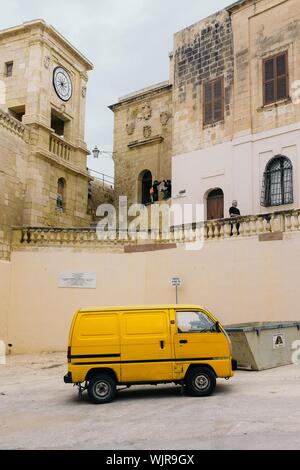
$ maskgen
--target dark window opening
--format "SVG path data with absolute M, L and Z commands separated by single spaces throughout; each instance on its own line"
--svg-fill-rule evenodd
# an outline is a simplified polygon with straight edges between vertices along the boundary
M 149 170 L 145 170 L 141 175 L 140 177 L 141 191 L 141 203 L 145 205 L 152 203 L 151 202 L 151 192 L 150 192 L 152 185 L 152 174 Z
M 65 129 L 65 123 L 63 120 L 52 114 L 51 117 L 51 127 L 58 136 L 63 137 L 64 137 Z
M 271 104 L 284 99 L 288 98 L 289 94 L 289 86 L 288 63 L 288 54 L 289 53 L 285 52 L 274 56 L 263 61 L 263 76 L 264 98 L 264 105 Z
M 224 120 L 224 83 L 223 76 L 219 78 L 204 84 L 204 125 L 212 124 Z
M 291 204 L 294 202 L 293 193 L 293 167 L 291 162 L 287 157 L 281 156 L 277 156 L 268 163 L 266 170 L 263 176 L 263 183 L 261 199 L 261 205 L 265 207 L 277 206 Z
M 57 188 L 57 194 L 56 207 L 57 211 L 62 212 L 65 210 L 65 194 L 66 182 L 64 178 L 60 178 L 58 179 Z
M 13 63 L 12 61 L 10 62 L 5 63 L 5 76 L 7 77 L 11 77 L 13 73 Z
M 22 118 L 25 114 L 25 106 L 19 106 L 17 107 L 9 108 L 8 111 L 9 114 L 16 119 L 21 122 L 22 122 Z

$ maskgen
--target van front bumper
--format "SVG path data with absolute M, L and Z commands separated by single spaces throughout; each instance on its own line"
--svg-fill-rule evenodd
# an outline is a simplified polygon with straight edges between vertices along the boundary
M 232 371 L 236 371 L 238 369 L 238 365 L 237 360 L 233 359 L 232 360 Z
M 73 383 L 72 380 L 72 376 L 71 372 L 67 372 L 69 373 L 65 375 L 64 378 L 64 383 L 69 384 L 69 383 Z

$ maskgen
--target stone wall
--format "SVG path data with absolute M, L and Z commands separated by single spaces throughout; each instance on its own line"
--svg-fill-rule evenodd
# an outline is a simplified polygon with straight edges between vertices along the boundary
M 111 106 L 115 116 L 114 129 L 115 173 L 115 197 L 118 204 L 118 196 L 127 196 L 129 204 L 141 202 L 141 184 L 140 177 L 142 172 L 146 170 L 151 171 L 153 180 L 171 179 L 172 126 L 172 86 L 168 82 L 152 87 L 148 90 L 142 91 L 121 99 L 116 105 Z
M 174 89 L 173 98 L 174 112 L 173 145 L 172 151 L 173 155 L 189 152 L 200 148 L 217 144 L 230 138 L 232 130 L 233 84 L 234 69 L 233 56 L 233 41 L 231 19 L 229 13 L 224 10 L 187 28 L 175 34 L 174 39 Z M 203 119 L 203 84 L 207 81 L 224 76 L 225 97 L 225 120 L 214 125 L 204 126 Z
M 91 183 L 92 195 L 88 205 L 89 209 L 89 212 L 92 216 L 95 224 L 96 220 L 96 216 L 97 208 L 102 204 L 114 204 L 115 195 L 113 186 L 101 181 L 98 179 L 94 179 Z
M 0 31 L 0 208 L 0 258 L 9 258 L 10 227 L 14 225 L 55 226 L 88 226 L 91 222 L 91 216 L 88 212 L 88 185 L 90 178 L 86 168 L 88 151 L 84 139 L 87 74 L 92 68 L 92 64 L 53 28 L 42 20 L 36 20 L 14 27 Z M 72 96 L 67 102 L 60 99 L 53 86 L 53 72 L 58 65 L 66 69 L 72 83 Z M 58 181 L 61 177 L 65 180 L 64 203 L 64 211 L 57 211 L 57 203 Z M 56 133 L 51 127 L 54 116 L 64 122 L 64 130 Z M 13 62 L 12 74 L 8 77 L 5 71 L 7 62 Z
M 22 225 L 24 221 L 23 216 L 23 207 L 26 188 L 26 176 L 28 157 L 28 147 L 27 143 L 28 135 L 23 125 L 0 110 L 0 259 L 8 259 L 10 254 L 11 226 Z
M 79 242 L 76 247 L 68 247 L 68 243 L 61 243 L 56 247 L 42 247 L 29 250 L 24 243 L 23 249 L 12 253 L 11 287 L 10 292 L 7 341 L 12 344 L 12 353 L 66 350 L 69 330 L 74 312 L 79 308 L 97 306 L 173 304 L 175 300 L 175 291 L 170 282 L 172 276 L 179 276 L 184 280 L 179 292 L 179 303 L 204 305 L 213 312 L 223 324 L 247 322 L 300 320 L 298 291 L 300 271 L 300 230 L 285 234 L 282 240 L 260 242 L 258 237 L 234 238 L 207 241 L 201 251 L 187 251 L 184 244 L 165 250 L 125 253 L 115 249 L 99 251 L 87 248 Z M 58 280 L 61 272 L 96 272 L 97 289 L 58 288 Z M 0 295 L 0 312 L 2 312 L 4 299 Z
M 234 131 L 236 135 L 243 133 L 257 133 L 278 128 L 300 122 L 299 90 L 300 68 L 300 2 L 296 0 L 264 0 L 257 2 L 246 2 L 244 6 L 232 10 L 232 21 L 234 36 L 235 66 L 235 90 Z M 279 103 L 263 106 L 263 60 L 286 51 L 288 55 L 289 87 L 290 97 L 296 98 L 297 103 L 290 98 Z

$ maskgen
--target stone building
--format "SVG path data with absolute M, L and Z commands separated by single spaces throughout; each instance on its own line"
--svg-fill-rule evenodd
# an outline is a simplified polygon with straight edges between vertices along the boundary
M 129 203 L 149 203 L 150 199 L 149 190 L 155 179 L 160 181 L 171 178 L 172 125 L 172 85 L 168 82 L 164 82 L 120 98 L 118 103 L 109 108 L 114 112 L 115 120 L 114 132 L 115 168 L 115 200 L 117 201 L 119 196 L 126 195 Z
M 88 77 L 86 73 L 94 68 L 90 62 L 51 26 L 39 19 L 0 32 L 0 234 L 0 257 L 9 257 L 10 226 L 14 225 L 49 226 L 85 226 L 90 224 L 91 216 L 87 214 L 89 176 L 86 165 L 88 151 L 84 139 L 85 115 L 85 102 Z
M 233 199 L 237 199 L 242 214 L 259 214 L 298 208 L 300 204 L 300 80 L 300 0 L 240 0 L 219 12 L 175 34 L 173 51 L 170 55 L 171 61 L 168 96 L 170 113 L 169 128 L 171 145 L 163 157 L 171 169 L 173 189 L 173 201 L 179 204 L 204 204 L 206 219 L 216 219 L 228 216 L 228 210 Z M 131 154 L 131 140 L 140 140 L 137 136 L 126 136 L 127 117 L 130 112 L 131 101 L 122 101 L 112 108 L 115 112 L 115 150 L 118 154 L 116 180 L 118 191 L 127 194 L 129 188 L 136 188 L 131 197 L 138 194 L 140 170 L 150 167 L 149 157 L 155 163 L 155 154 L 144 157 L 138 146 L 135 155 Z

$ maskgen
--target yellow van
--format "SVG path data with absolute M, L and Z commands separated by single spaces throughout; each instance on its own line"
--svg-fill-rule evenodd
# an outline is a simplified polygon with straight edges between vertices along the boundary
M 192 396 L 208 396 L 215 390 L 216 378 L 231 378 L 237 362 L 233 360 L 230 340 L 224 329 L 213 315 L 203 307 L 188 305 L 170 305 L 165 306 L 126 307 L 83 309 L 76 312 L 70 329 L 68 349 L 68 373 L 64 378 L 65 383 L 72 383 L 78 385 L 80 393 L 87 389 L 90 400 L 94 403 L 99 404 L 111 402 L 117 393 L 117 386 L 128 386 L 140 384 L 178 383 Z

